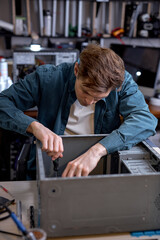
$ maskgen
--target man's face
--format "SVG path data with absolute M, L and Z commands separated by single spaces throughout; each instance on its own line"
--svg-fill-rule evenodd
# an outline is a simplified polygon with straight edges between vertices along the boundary
M 110 93 L 112 89 L 110 89 L 105 93 L 101 93 L 97 92 L 92 89 L 86 87 L 82 84 L 88 79 L 84 80 L 86 79 L 77 78 L 78 72 L 78 62 L 76 62 L 74 68 L 74 73 L 76 77 L 75 88 L 75 90 L 76 96 L 78 100 L 82 106 L 87 106 L 93 104 L 97 102 L 103 98 L 107 97 Z
M 84 86 L 83 85 L 84 80 L 82 80 L 79 78 L 77 78 L 75 84 L 75 88 L 76 96 L 78 100 L 82 106 L 87 106 L 93 104 L 94 104 L 103 98 L 107 97 L 111 91 L 112 90 L 107 91 L 106 93 L 102 93 L 96 92 L 91 89 Z
M 78 100 L 82 106 L 87 106 L 93 104 L 97 102 L 103 98 L 107 97 L 110 93 L 112 89 L 110 89 L 105 93 L 100 93 L 93 90 L 84 86 L 83 83 L 88 79 L 84 80 L 86 79 L 77 78 L 78 72 L 78 64 L 77 62 L 75 63 L 74 72 L 76 77 L 75 88 L 76 96 Z
M 75 88 L 76 96 L 78 100 L 82 106 L 87 106 L 93 104 L 97 102 L 103 98 L 107 97 L 110 93 L 112 89 L 110 89 L 105 93 L 101 93 L 97 92 L 92 89 L 86 87 L 82 84 L 88 79 L 82 79 L 77 77 L 78 73 L 78 62 L 76 62 L 74 68 L 74 73 L 76 77 Z

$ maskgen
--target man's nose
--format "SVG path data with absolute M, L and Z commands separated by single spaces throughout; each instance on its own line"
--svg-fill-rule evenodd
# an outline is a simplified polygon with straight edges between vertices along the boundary
M 97 102 L 93 99 L 95 98 L 86 98 L 85 101 L 87 105 L 90 105 L 95 103 Z

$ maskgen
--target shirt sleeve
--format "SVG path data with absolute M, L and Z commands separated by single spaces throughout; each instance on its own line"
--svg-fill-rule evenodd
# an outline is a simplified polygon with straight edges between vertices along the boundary
M 26 130 L 30 124 L 34 121 L 38 121 L 37 120 L 24 114 L 23 110 L 24 111 L 38 105 L 39 78 L 38 75 L 35 71 L 34 73 L 28 75 L 23 79 L 25 80 L 19 79 L 19 81 L 18 82 L 14 84 L 9 88 L 0 93 L 0 127 L 1 127 L 8 130 L 14 131 L 27 136 L 29 136 L 32 134 L 27 133 Z
M 127 71 L 125 74 L 125 79 L 123 83 L 121 91 L 118 93 L 119 97 L 119 111 L 123 118 L 123 122 L 119 128 L 110 133 L 107 137 L 103 138 L 100 142 L 107 150 L 109 154 L 116 151 L 129 149 L 133 146 L 142 141 L 146 139 L 150 136 L 155 134 L 157 132 L 155 131 L 157 124 L 157 120 L 150 112 L 147 104 L 146 103 L 143 95 L 138 88 L 138 86 L 135 82 L 130 74 Z

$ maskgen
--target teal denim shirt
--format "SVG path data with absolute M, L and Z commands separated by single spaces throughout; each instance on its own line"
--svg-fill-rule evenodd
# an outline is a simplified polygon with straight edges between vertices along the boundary
M 25 131 L 34 119 L 24 114 L 23 111 L 36 106 L 38 107 L 38 117 L 36 121 L 38 121 L 59 135 L 63 135 L 67 123 L 71 105 L 73 104 L 76 99 L 74 87 L 76 79 L 74 73 L 74 64 L 64 63 L 58 66 L 50 65 L 45 65 L 38 67 L 36 71 L 26 76 L 23 80 L 21 79 L 16 83 L 12 85 L 9 89 L 3 91 L 0 95 L 0 127 L 17 132 L 24 135 L 30 135 Z M 150 113 L 148 107 L 142 94 L 138 89 L 137 85 L 129 73 L 125 71 L 125 78 L 122 87 L 120 91 L 115 90 L 110 93 L 108 97 L 103 99 L 96 103 L 94 123 L 94 130 L 95 134 L 110 134 L 99 142 L 107 149 L 108 153 L 112 153 L 118 150 L 123 150 L 131 148 L 134 145 L 154 134 L 157 123 L 157 119 Z M 32 152 L 28 166 L 35 169 L 35 160 L 35 148 Z M 124 120 L 122 125 L 120 121 L 120 114 Z

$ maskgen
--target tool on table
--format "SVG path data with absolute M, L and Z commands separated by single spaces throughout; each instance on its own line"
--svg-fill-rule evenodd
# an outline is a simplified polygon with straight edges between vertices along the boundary
M 6 188 L 1 185 L 0 186 L 1 190 L 2 189 L 7 193 L 14 199 L 16 198 L 6 189 Z
M 16 203 L 16 214 L 20 221 L 22 221 L 22 204 L 20 200 L 17 200 Z
M 18 218 L 15 213 L 11 211 L 8 207 L 4 205 L 5 206 L 0 205 L 2 210 L 2 208 L 5 209 L 1 211 L 1 215 L 2 213 L 6 213 L 7 211 L 8 215 L 0 219 L 0 220 L 4 220 L 9 217 L 11 217 L 17 226 L 18 228 L 22 233 L 25 239 L 26 240 L 36 240 L 36 239 L 33 233 L 28 231 L 22 223 Z
M 0 212 L 2 208 L 3 209 L 4 206 L 8 206 L 13 203 L 14 203 L 15 199 L 10 200 L 6 198 L 0 196 Z
M 30 206 L 30 228 L 35 228 L 35 221 L 34 216 L 35 218 L 34 214 L 35 216 L 34 211 L 34 207 L 32 206 Z

